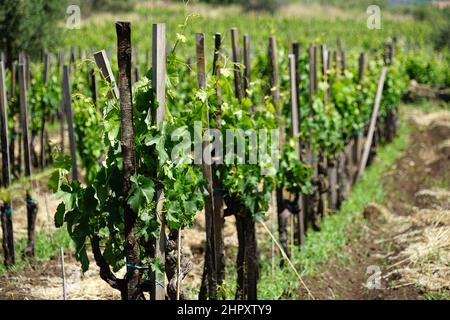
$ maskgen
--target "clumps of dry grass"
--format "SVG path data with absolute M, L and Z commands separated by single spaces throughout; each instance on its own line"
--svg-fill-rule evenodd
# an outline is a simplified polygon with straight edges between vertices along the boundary
M 424 114 L 424 112 L 420 110 L 415 110 L 414 112 L 410 112 L 409 117 L 410 121 L 417 127 L 421 128 L 425 128 L 428 127 L 434 123 L 438 122 L 442 122 L 446 123 L 450 122 L 450 112 L 445 110 Z
M 439 226 L 450 226 L 450 210 L 432 209 L 422 209 L 420 210 L 416 210 L 409 219 L 413 222 L 413 224 L 419 227 L 425 227 L 430 225 L 438 227 Z
M 390 240 L 401 250 L 389 258 L 390 265 L 384 278 L 390 280 L 396 279 L 392 288 L 413 285 L 427 291 L 438 291 L 443 289 L 450 290 L 450 211 L 435 205 L 438 201 L 428 201 L 433 204 L 432 208 L 414 208 L 410 216 L 398 216 L 391 213 L 388 209 L 381 205 L 371 203 L 364 211 L 364 216 L 372 221 L 381 219 L 385 222 L 384 226 L 393 236 Z M 425 195 L 429 198 L 433 195 L 439 195 L 441 203 L 449 199 L 442 199 L 443 192 L 425 190 L 418 193 L 419 197 Z
M 395 258 L 400 260 L 390 267 L 392 268 L 397 267 L 388 275 L 400 277 L 399 282 L 405 284 L 412 284 L 420 287 L 426 290 L 436 291 L 444 289 L 450 289 L 450 226 L 445 226 L 439 227 L 431 226 L 425 228 L 419 241 L 410 243 L 407 247 L 398 254 Z
M 446 209 L 446 210 L 450 209 L 450 192 L 444 189 L 436 188 L 429 190 L 421 190 L 415 194 L 416 205 L 420 208 L 430 208 Z

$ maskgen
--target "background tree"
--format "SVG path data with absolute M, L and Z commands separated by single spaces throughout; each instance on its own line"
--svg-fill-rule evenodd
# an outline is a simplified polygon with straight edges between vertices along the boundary
M 6 63 L 9 69 L 20 51 L 26 52 L 32 56 L 40 53 L 42 49 L 46 49 L 50 48 L 56 44 L 63 29 L 63 25 L 58 26 L 58 21 L 63 21 L 65 17 L 65 11 L 67 4 L 67 0 L 2 0 L 0 7 L 0 49 L 6 54 Z

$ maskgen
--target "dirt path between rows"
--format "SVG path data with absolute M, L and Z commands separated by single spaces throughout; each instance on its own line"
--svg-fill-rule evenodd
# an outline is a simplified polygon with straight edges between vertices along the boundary
M 366 221 L 362 228 L 360 238 L 345 247 L 351 261 L 344 265 L 336 261 L 329 261 L 323 268 L 324 272 L 319 275 L 306 278 L 306 282 L 317 299 L 425 299 L 431 292 L 448 299 L 450 295 L 450 149 L 450 112 L 443 111 L 426 115 L 419 112 L 408 114 L 407 119 L 412 122 L 415 129 L 409 140 L 409 145 L 403 154 L 383 177 L 382 182 L 385 195 L 385 205 L 373 203 L 366 207 L 364 214 Z

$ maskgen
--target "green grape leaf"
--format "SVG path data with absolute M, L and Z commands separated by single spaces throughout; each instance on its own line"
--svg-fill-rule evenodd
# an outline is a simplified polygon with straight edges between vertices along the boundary
M 132 186 L 128 200 L 128 203 L 133 211 L 138 214 L 139 208 L 143 207 L 151 203 L 155 192 L 153 180 L 142 175 L 136 175 L 131 177 Z

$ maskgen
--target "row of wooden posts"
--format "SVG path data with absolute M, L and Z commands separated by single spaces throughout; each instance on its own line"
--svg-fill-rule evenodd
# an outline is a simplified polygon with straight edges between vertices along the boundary
M 21 174 L 21 165 L 23 160 L 26 193 L 25 202 L 27 210 L 27 224 L 28 244 L 23 254 L 29 257 L 35 257 L 35 228 L 38 209 L 37 201 L 33 197 L 33 190 L 34 182 L 32 176 L 32 159 L 34 159 L 35 167 L 45 168 L 48 163 L 46 153 L 48 142 L 47 122 L 49 121 L 49 115 L 47 111 L 43 112 L 40 136 L 40 156 L 38 161 L 34 146 L 35 138 L 33 133 L 31 140 L 29 130 L 28 90 L 30 89 L 32 76 L 30 69 L 30 61 L 29 56 L 20 53 L 18 64 L 13 63 L 11 73 L 11 90 L 8 95 L 6 88 L 6 82 L 5 61 L 0 61 L 0 110 L 2 173 L 2 186 L 7 192 L 11 182 L 11 174 L 13 170 L 15 177 L 19 178 Z M 0 206 L 2 227 L 4 262 L 5 266 L 14 265 L 16 260 L 14 244 L 14 232 L 12 216 L 13 211 L 11 195 L 5 194 Z M 76 164 L 76 145 L 74 133 L 71 106 L 71 96 L 69 74 L 69 67 L 65 64 L 62 68 L 62 87 L 63 95 L 61 113 L 61 147 L 64 148 L 64 122 L 67 121 L 71 155 Z M 8 125 L 8 100 L 16 96 L 16 75 L 19 83 L 19 106 L 20 122 L 18 131 L 14 123 L 11 137 L 9 140 Z M 44 60 L 43 84 L 47 85 L 50 74 L 50 55 L 46 54 Z M 16 134 L 19 134 L 18 156 L 15 155 Z M 77 169 L 75 164 L 73 172 L 73 177 L 78 180 Z M 66 115 L 67 119 L 63 120 Z
M 280 244 L 289 259 L 290 255 L 287 232 L 290 216 L 296 216 L 295 231 L 297 245 L 302 246 L 305 240 L 305 230 L 311 220 L 314 229 L 319 229 L 318 216 L 325 214 L 324 195 L 328 191 L 328 204 L 331 210 L 336 210 L 345 197 L 344 189 L 349 190 L 350 186 L 363 172 L 368 160 L 376 125 L 377 116 L 386 72 L 385 67 L 380 78 L 371 121 L 368 127 L 366 142 L 363 150 L 361 137 L 357 136 L 346 148 L 346 152 L 339 155 L 337 165 L 330 160 L 328 169 L 323 154 L 313 156 L 308 142 L 298 138 L 295 146 L 298 158 L 310 164 L 314 170 L 313 182 L 315 189 L 314 195 L 288 195 L 281 188 L 273 194 L 273 210 L 277 212 Z M 200 294 L 201 299 L 215 299 L 218 295 L 218 287 L 223 284 L 225 276 L 225 258 L 223 233 L 224 217 L 235 214 L 239 247 L 237 260 L 238 282 L 236 295 L 237 299 L 257 299 L 258 262 L 255 222 L 249 215 L 242 211 L 243 206 L 234 206 L 238 199 L 224 199 L 222 193 L 214 191 L 222 189 L 216 173 L 219 168 L 217 164 L 210 165 L 203 162 L 202 169 L 207 185 L 208 195 L 205 200 L 206 245 L 204 269 Z M 131 69 L 131 30 L 129 22 L 117 22 L 116 27 L 118 39 L 118 55 L 119 73 L 116 81 L 105 50 L 95 53 L 94 58 L 105 79 L 114 85 L 110 99 L 119 99 L 121 107 L 121 126 L 122 152 L 124 163 L 123 190 L 126 195 L 131 185 L 130 178 L 136 171 L 134 137 L 132 122 Z M 137 252 L 138 246 L 134 234 L 136 219 L 130 208 L 125 208 L 125 230 L 126 234 L 125 251 L 128 269 L 126 286 L 114 276 L 102 256 L 98 238 L 91 239 L 92 248 L 103 279 L 122 292 L 123 299 L 139 299 L 142 293 L 137 290 L 141 271 L 133 267 L 139 264 Z M 159 108 L 153 118 L 157 124 L 165 121 L 166 45 L 166 29 L 164 24 L 154 24 L 153 29 L 152 58 L 152 85 Z M 250 54 L 250 36 L 244 35 L 242 57 L 239 45 L 238 29 L 232 28 L 231 33 L 232 60 L 235 65 L 234 72 L 235 94 L 239 102 L 248 95 L 251 81 Z M 292 52 L 289 56 L 290 95 L 292 130 L 292 137 L 299 137 L 301 117 L 312 116 L 300 114 L 298 90 L 300 86 L 299 65 L 300 44 L 292 43 Z M 7 102 L 3 62 L 0 71 L 1 106 L 0 115 L 2 154 L 2 181 L 5 188 L 9 187 L 9 158 L 6 110 Z M 281 148 L 284 142 L 285 125 L 281 113 L 276 37 L 272 36 L 269 40 L 268 52 L 270 63 L 272 98 L 280 122 Z M 175 289 L 171 278 L 166 291 L 165 277 L 153 272 L 149 290 L 152 299 L 163 300 L 168 294 L 171 299 L 183 298 L 180 288 L 183 275 L 178 257 Z M 25 63 L 19 63 L 20 102 L 26 176 L 31 176 L 26 95 L 26 76 Z M 63 93 L 63 113 L 67 122 L 71 157 L 77 163 L 76 149 L 71 106 L 70 68 L 64 64 L 62 81 Z M 14 247 L 10 203 L 4 203 L 2 209 L 3 251 L 8 265 L 14 264 Z M 181 246 L 179 231 L 171 232 L 168 236 L 162 219 L 159 237 L 153 240 L 153 257 L 165 263 L 167 236 Z M 339 69 L 338 60 L 341 64 L 341 70 L 346 70 L 346 58 L 340 42 L 339 49 L 332 54 L 325 45 L 321 46 L 322 75 L 326 78 L 327 70 L 331 69 L 331 57 L 335 59 L 335 69 Z M 197 80 L 199 88 L 206 87 L 204 33 L 196 33 Z M 309 46 L 309 88 L 310 104 L 318 86 L 318 46 Z M 216 33 L 213 61 L 213 73 L 219 76 L 222 45 L 221 34 Z M 221 88 L 217 87 L 218 110 L 215 114 L 217 127 L 221 129 Z M 157 211 L 161 214 L 164 197 L 163 186 L 158 186 L 157 199 Z M 360 54 L 358 78 L 362 79 L 367 56 Z M 343 163 L 349 163 L 358 169 L 348 168 L 350 175 L 348 180 L 343 179 Z M 37 209 L 36 205 L 33 215 L 29 214 L 29 228 L 33 235 Z M 91 80 L 94 101 L 96 101 L 97 90 L 94 71 Z M 319 180 L 327 176 L 331 188 L 322 187 Z M 76 164 L 72 173 L 74 180 L 79 178 Z M 64 148 L 64 127 L 62 122 L 62 148 Z M 324 97 L 325 101 L 329 101 L 331 94 L 329 90 Z M 30 247 L 35 239 L 29 231 Z M 45 64 L 49 66 L 49 59 L 46 55 Z M 32 199 L 30 191 L 26 199 Z M 275 257 L 275 250 L 273 245 L 272 256 Z M 76 60 L 72 51 L 71 60 Z M 139 73 L 135 71 L 135 81 Z M 242 60 L 244 68 L 239 67 Z
M 32 194 L 33 184 L 31 178 L 31 165 L 30 144 L 28 128 L 28 124 L 27 91 L 30 84 L 30 78 L 27 66 L 29 66 L 29 60 L 25 55 L 21 54 L 19 58 L 18 73 L 19 87 L 20 93 L 19 97 L 20 109 L 20 126 L 23 145 L 24 175 L 27 181 L 25 201 L 27 211 L 28 243 L 23 254 L 30 257 L 35 257 L 35 227 L 37 211 L 37 202 L 33 199 Z M 15 157 L 10 152 L 8 136 L 8 127 L 7 110 L 8 100 L 6 86 L 6 77 L 4 61 L 0 61 L 0 113 L 2 164 L 2 186 L 6 191 L 9 187 L 11 182 L 10 174 L 11 168 L 11 161 Z M 15 254 L 12 216 L 13 212 L 11 201 L 11 195 L 5 194 L 0 207 L 3 239 L 4 265 L 9 266 L 14 265 L 16 259 Z

